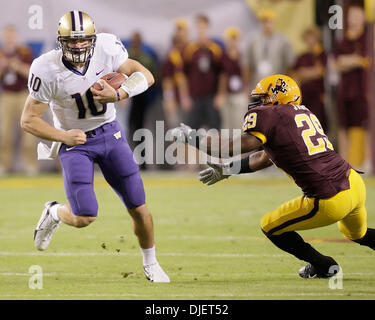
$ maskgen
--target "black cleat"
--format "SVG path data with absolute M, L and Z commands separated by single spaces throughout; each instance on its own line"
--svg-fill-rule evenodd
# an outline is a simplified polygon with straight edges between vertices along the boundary
M 305 265 L 307 266 L 301 268 L 298 273 L 300 277 L 305 278 L 329 278 L 333 276 L 338 273 L 340 269 L 339 265 L 333 265 L 329 268 L 329 272 L 327 273 L 318 271 L 317 268 L 310 264 Z

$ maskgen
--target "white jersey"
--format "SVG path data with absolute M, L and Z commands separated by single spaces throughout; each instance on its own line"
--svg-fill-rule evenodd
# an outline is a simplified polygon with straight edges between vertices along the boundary
M 127 51 L 120 41 L 115 35 L 104 33 L 99 33 L 97 37 L 96 43 L 93 55 L 86 64 L 84 68 L 80 71 L 74 68 L 63 59 L 63 55 L 61 50 L 53 50 L 46 53 L 34 60 L 31 66 L 29 76 L 29 91 L 31 97 L 43 103 L 49 104 L 53 114 L 54 127 L 62 130 L 79 129 L 85 132 L 96 128 L 104 124 L 115 120 L 116 116 L 116 111 L 113 103 L 100 103 L 94 100 L 91 92 L 90 87 L 103 76 L 112 72 L 116 72 L 121 65 L 128 59 L 128 55 Z

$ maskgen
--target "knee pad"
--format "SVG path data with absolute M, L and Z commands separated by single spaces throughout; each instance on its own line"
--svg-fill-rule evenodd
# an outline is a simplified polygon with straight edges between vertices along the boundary
M 73 194 L 71 194 L 68 198 L 73 214 L 77 216 L 85 216 L 96 217 L 98 210 L 98 205 L 96 197 L 94 192 L 90 184 L 81 184 L 78 186 L 77 184 Z

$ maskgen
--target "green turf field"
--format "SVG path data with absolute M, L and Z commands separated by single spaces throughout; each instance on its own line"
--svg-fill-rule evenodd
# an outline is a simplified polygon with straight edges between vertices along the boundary
M 343 289 L 332 290 L 328 286 L 328 280 L 318 279 L 302 280 L 296 273 L 303 263 L 277 249 L 263 235 L 259 226 L 261 216 L 281 203 L 299 194 L 299 189 L 287 178 L 277 177 L 233 178 L 211 187 L 203 186 L 192 176 L 177 174 L 145 174 L 144 179 L 147 195 L 147 202 L 154 218 L 158 259 L 171 278 L 171 284 L 155 284 L 147 282 L 142 271 L 141 256 L 136 239 L 132 232 L 131 221 L 120 201 L 100 176 L 96 178 L 95 189 L 99 203 L 99 219 L 87 228 L 77 229 L 63 225 L 56 232 L 48 250 L 42 253 L 34 249 L 32 240 L 34 228 L 46 200 L 66 201 L 60 176 L 50 176 L 32 179 L 18 177 L 0 179 L 0 299 L 371 299 L 375 298 L 375 251 L 344 241 L 336 225 L 300 233 L 325 254 L 334 256 L 344 269 Z M 367 179 L 369 224 L 375 228 L 375 179 Z M 33 265 L 39 265 L 43 270 L 43 289 L 30 289 L 28 285 L 30 276 L 29 267 Z

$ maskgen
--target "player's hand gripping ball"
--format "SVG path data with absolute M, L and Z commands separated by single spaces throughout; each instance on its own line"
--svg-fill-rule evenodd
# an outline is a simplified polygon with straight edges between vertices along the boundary
M 102 103 L 110 102 L 114 102 L 118 101 L 118 97 L 116 92 L 121 86 L 128 77 L 122 73 L 113 72 L 108 74 L 104 76 L 91 87 L 92 92 L 95 100 Z
M 108 84 L 115 90 L 120 88 L 120 87 L 127 78 L 126 74 L 114 72 L 101 77 L 101 80 L 103 80 Z M 104 89 L 104 85 L 103 85 L 102 81 L 97 81 L 93 86 L 94 89 L 99 91 Z

